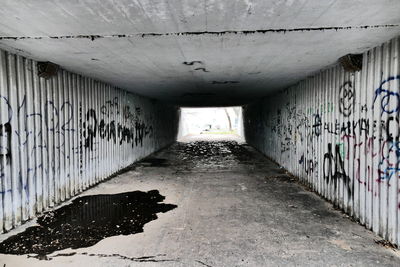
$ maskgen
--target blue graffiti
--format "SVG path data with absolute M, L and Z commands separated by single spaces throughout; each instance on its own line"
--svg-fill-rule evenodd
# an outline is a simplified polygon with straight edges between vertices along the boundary
M 394 113 L 399 111 L 400 105 L 400 96 L 398 92 L 390 90 L 390 86 L 387 85 L 387 83 L 398 80 L 400 79 L 400 75 L 396 75 L 398 76 L 393 76 L 388 78 L 388 79 L 383 81 L 380 85 L 375 91 L 375 95 L 372 107 L 375 103 L 379 95 L 380 97 L 381 95 L 381 114 L 385 113 L 390 114 Z M 390 107 L 389 104 L 394 101 L 397 103 L 392 107 Z M 386 84 L 389 88 L 387 89 L 383 88 Z
M 378 168 L 379 179 L 382 180 L 389 180 L 400 171 L 399 163 L 400 153 L 400 142 L 396 141 L 398 142 L 390 142 L 389 151 L 388 150 L 388 155 L 382 159 L 379 163 Z M 391 155 L 391 153 L 393 155 L 391 160 L 390 156 Z

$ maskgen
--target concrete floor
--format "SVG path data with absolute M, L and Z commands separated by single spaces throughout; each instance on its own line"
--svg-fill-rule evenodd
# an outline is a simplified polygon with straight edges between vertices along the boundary
M 92 247 L 54 252 L 47 261 L 25 256 L 0 255 L 0 265 L 11 266 L 191 266 L 394 266 L 400 266 L 400 254 L 392 249 L 384 247 L 373 242 L 381 238 L 351 220 L 326 202 L 283 173 L 281 169 L 252 148 L 244 144 L 238 145 L 234 136 L 227 136 L 228 141 L 206 141 L 214 136 L 205 135 L 202 142 L 195 142 L 199 137 L 193 136 L 154 155 L 151 157 L 167 159 L 164 166 L 152 166 L 147 163 L 139 163 L 135 169 L 122 174 L 87 191 L 81 195 L 110 194 L 138 190 L 146 191 L 155 189 L 165 196 L 165 203 L 177 204 L 177 208 L 165 213 L 158 213 L 158 219 L 145 224 L 143 233 L 125 236 L 116 236 L 104 239 Z M 14 231 L 2 237 L 17 233 Z M 72 251 L 77 254 L 68 256 Z

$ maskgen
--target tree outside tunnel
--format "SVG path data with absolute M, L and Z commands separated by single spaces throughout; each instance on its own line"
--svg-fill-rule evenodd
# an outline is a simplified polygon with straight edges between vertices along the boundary
M 219 107 L 217 108 L 181 108 L 181 115 L 180 119 L 178 139 L 190 135 L 196 135 L 201 134 L 208 135 L 212 134 L 225 135 L 233 134 L 234 135 L 243 136 L 242 107 Z

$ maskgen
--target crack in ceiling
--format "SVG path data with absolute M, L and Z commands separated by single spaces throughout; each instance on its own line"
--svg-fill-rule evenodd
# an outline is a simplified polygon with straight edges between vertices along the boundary
M 395 28 L 400 26 L 400 24 L 385 24 L 383 25 L 372 25 L 350 26 L 339 26 L 317 27 L 312 27 L 292 28 L 284 29 L 280 28 L 276 29 L 247 30 L 237 30 L 215 31 L 199 31 L 177 32 L 157 33 L 153 32 L 145 33 L 119 34 L 95 35 L 70 35 L 48 36 L 0 36 L 0 40 L 23 40 L 60 39 L 89 39 L 93 41 L 97 39 L 104 38 L 122 38 L 143 37 L 141 38 L 150 37 L 181 36 L 192 36 L 207 35 L 212 36 L 214 35 L 219 36 L 227 34 L 232 34 L 239 35 L 237 34 L 250 35 L 255 34 L 278 33 L 304 32 L 327 31 L 334 31 L 353 30 L 358 29 L 362 30 L 382 28 Z

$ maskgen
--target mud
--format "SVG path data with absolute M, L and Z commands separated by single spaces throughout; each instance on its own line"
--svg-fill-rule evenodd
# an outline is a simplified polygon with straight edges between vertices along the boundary
M 0 253 L 9 254 L 37 254 L 37 258 L 46 258 L 44 256 L 58 250 L 69 248 L 75 249 L 79 248 L 92 246 L 105 238 L 118 235 L 128 235 L 143 232 L 143 226 L 150 221 L 157 219 L 157 213 L 169 211 L 177 207 L 176 205 L 160 203 L 166 198 L 156 190 L 145 192 L 135 191 L 117 194 L 83 196 L 76 199 L 69 205 L 64 206 L 54 211 L 45 213 L 37 219 L 38 226 L 29 227 L 23 232 L 7 239 L 0 244 Z
M 182 160 L 182 164 L 207 165 L 217 165 L 222 163 L 225 167 L 232 163 L 234 166 L 238 163 L 246 163 L 250 161 L 254 161 L 253 155 L 247 150 L 245 145 L 241 145 L 235 141 L 220 141 L 216 142 L 204 141 L 194 141 L 196 142 L 184 143 L 179 143 L 175 144 L 172 148 L 180 158 Z

